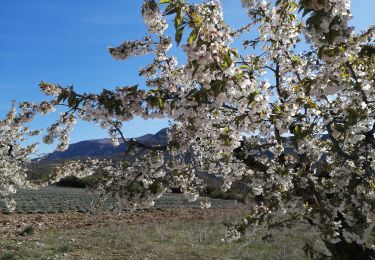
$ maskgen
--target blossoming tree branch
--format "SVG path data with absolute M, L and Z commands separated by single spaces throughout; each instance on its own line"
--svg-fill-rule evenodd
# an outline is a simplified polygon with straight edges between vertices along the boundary
M 145 0 L 142 7 L 142 13 L 149 34 L 140 40 L 128 41 L 108 50 L 114 59 L 122 60 L 141 55 L 153 55 L 153 62 L 140 69 L 139 74 L 146 79 L 147 88 L 135 86 L 118 87 L 114 90 L 105 89 L 100 93 L 78 93 L 72 88 L 44 82 L 39 83 L 41 90 L 53 99 L 38 104 L 23 102 L 17 113 L 14 108 L 1 123 L 0 195 L 15 207 L 9 196 L 17 187 L 45 185 L 25 182 L 24 162 L 35 146 L 22 148 L 22 140 L 26 134 L 34 134 L 22 125 L 39 113 L 50 113 L 57 106 L 67 107 L 60 120 L 49 127 L 43 142 L 50 143 L 59 139 L 58 150 L 66 150 L 69 143 L 69 134 L 77 118 L 98 124 L 107 129 L 114 144 L 124 141 L 129 145 L 120 161 L 101 160 L 82 163 L 77 161 L 67 162 L 55 169 L 49 183 L 68 175 L 88 176 L 100 168 L 105 174 L 100 175 L 96 189 L 103 194 L 114 194 L 133 207 L 150 205 L 170 187 L 180 187 L 190 201 L 194 201 L 205 184 L 196 173 L 207 172 L 223 179 L 223 190 L 229 190 L 233 181 L 241 181 L 249 188 L 244 197 L 254 205 L 243 220 L 228 231 L 226 241 L 233 241 L 260 228 L 274 229 L 287 228 L 299 223 L 307 224 L 318 233 L 333 259 L 375 259 L 375 235 L 374 220 L 375 198 L 375 85 L 374 26 L 359 33 L 347 24 L 351 18 L 349 0 L 241 0 L 249 19 L 241 28 L 231 28 L 224 21 L 220 1 L 209 1 L 193 4 L 180 0 Z M 127 137 L 121 132 L 122 125 L 138 116 L 145 118 L 170 118 L 171 122 L 168 146 L 147 146 Z M 187 62 L 181 63 L 167 52 L 173 44 L 183 49 Z M 318 253 L 307 243 L 304 251 L 312 257 L 323 258 L 323 253 Z M 165 34 L 166 27 L 173 24 L 176 33 L 171 37 Z M 239 38 L 244 39 L 240 50 L 230 46 Z M 258 31 L 256 36 L 248 31 Z

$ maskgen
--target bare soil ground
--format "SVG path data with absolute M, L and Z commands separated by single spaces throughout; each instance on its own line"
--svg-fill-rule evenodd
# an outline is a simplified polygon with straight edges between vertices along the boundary
M 74 212 L 74 211 L 62 213 L 32 214 L 0 214 L 0 237 L 7 237 L 9 238 L 19 236 L 27 227 L 31 227 L 36 230 L 40 230 L 52 228 L 58 229 L 71 228 L 78 228 L 92 226 L 102 226 L 115 224 L 122 225 L 131 225 L 153 223 L 163 223 L 178 220 L 182 221 L 187 220 L 201 220 L 214 218 L 219 215 L 222 216 L 226 215 L 228 216 L 241 214 L 241 209 L 237 208 L 232 209 L 160 209 L 129 211 L 125 211 L 118 213 L 107 212 L 93 213 L 93 214 Z

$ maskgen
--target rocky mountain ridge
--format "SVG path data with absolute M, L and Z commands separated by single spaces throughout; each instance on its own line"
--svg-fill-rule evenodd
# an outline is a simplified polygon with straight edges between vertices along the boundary
M 106 138 L 104 139 L 97 139 L 81 141 L 76 143 L 71 144 L 67 150 L 62 152 L 60 151 L 55 151 L 41 158 L 41 161 L 45 162 L 50 161 L 56 161 L 72 159 L 100 158 L 121 156 L 121 154 L 125 152 L 127 148 L 127 144 L 123 142 L 120 142 L 120 145 L 116 146 L 113 145 L 110 139 Z M 139 142 L 148 146 L 166 145 L 168 141 L 167 132 L 167 127 L 154 134 L 148 134 L 135 138 Z

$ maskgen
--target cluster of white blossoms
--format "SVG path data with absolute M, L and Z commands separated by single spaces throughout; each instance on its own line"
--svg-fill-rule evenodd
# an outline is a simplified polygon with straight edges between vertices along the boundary
M 306 12 L 312 12 L 310 19 L 310 23 L 306 31 L 306 35 L 311 42 L 319 47 L 323 46 L 327 42 L 338 44 L 346 42 L 350 37 L 353 31 L 353 28 L 348 26 L 348 23 L 351 18 L 350 9 L 350 0 L 314 0 L 310 1 L 301 1 Z
M 41 88 L 44 94 L 48 96 L 55 96 L 61 94 L 61 89 L 58 85 L 54 84 L 45 84 L 43 81 L 40 85 Z
M 42 184 L 45 185 L 55 183 L 62 179 L 63 178 L 69 176 L 75 176 L 79 178 L 87 177 L 92 175 L 94 174 L 96 169 L 100 167 L 105 167 L 108 163 L 108 161 L 102 160 L 104 161 L 100 161 L 96 159 L 91 160 L 89 159 L 85 161 L 74 160 L 76 161 L 66 161 L 54 168 L 52 173 L 51 174 L 48 179 L 48 182 Z
M 133 156 L 135 155 L 132 151 L 132 160 L 126 161 L 106 161 L 102 160 L 93 164 L 89 161 L 87 161 L 91 173 L 95 171 L 100 171 L 99 179 L 93 189 L 96 192 L 103 198 L 107 198 L 108 194 L 113 195 L 130 209 L 135 209 L 141 207 L 150 207 L 154 205 L 156 199 L 157 199 L 167 190 L 166 179 L 169 178 L 166 174 L 166 168 L 164 164 L 164 155 L 160 152 L 147 153 L 139 158 Z M 76 169 L 80 167 L 75 164 Z M 141 153 L 143 151 L 136 151 Z
M 143 5 L 142 8 L 142 14 L 145 22 L 148 27 L 148 29 L 149 33 L 158 34 L 158 35 L 162 35 L 164 31 L 168 28 L 168 26 L 167 22 L 163 18 L 158 5 L 154 0 L 146 0 Z
M 70 114 L 71 115 L 63 113 L 60 117 L 60 121 L 57 123 L 52 124 L 51 126 L 47 128 L 47 133 L 48 134 L 43 137 L 43 142 L 47 144 L 51 144 L 54 142 L 55 138 L 59 138 L 59 143 L 57 146 L 57 150 L 60 151 L 64 151 L 68 148 L 70 139 L 69 137 L 70 133 L 72 130 L 73 125 L 76 124 L 76 118 L 74 115 Z
M 9 211 L 15 210 L 16 204 L 12 195 L 16 193 L 17 189 L 22 188 L 30 188 L 33 186 L 27 181 L 26 168 L 25 167 L 30 160 L 29 155 L 34 153 L 36 148 L 36 144 L 32 144 L 24 146 L 21 144 L 26 140 L 28 136 L 33 136 L 40 133 L 37 131 L 32 131 L 23 125 L 32 119 L 33 115 L 30 114 L 18 113 L 14 106 L 7 114 L 4 119 L 0 120 L 0 200 L 4 201 Z
M 125 60 L 131 57 L 144 55 L 151 52 L 152 50 L 152 38 L 147 36 L 140 40 L 130 41 L 126 41 L 119 46 L 117 47 L 112 47 L 108 48 L 108 50 L 114 59 L 121 60 Z M 50 89 L 46 89 L 47 92 Z
M 310 225 L 320 236 L 330 252 L 339 258 L 353 258 L 359 255 L 375 256 L 374 242 L 375 180 L 375 141 L 374 26 L 359 34 L 347 25 L 350 18 L 349 0 L 281 0 L 277 1 L 255 0 L 241 0 L 250 21 L 242 29 L 234 30 L 225 23 L 220 1 L 208 1 L 192 5 L 181 0 L 162 0 L 160 6 L 154 1 L 143 2 L 142 13 L 150 32 L 158 35 L 148 36 L 142 41 L 125 42 L 121 47 L 109 49 L 114 59 L 127 59 L 133 56 L 149 53 L 154 55 L 153 62 L 140 69 L 140 75 L 146 79 L 147 90 L 132 86 L 103 91 L 99 94 L 78 94 L 71 88 L 66 88 L 42 82 L 41 88 L 46 94 L 55 97 L 51 102 L 32 107 L 31 111 L 43 112 L 52 111 L 55 105 L 67 104 L 71 110 L 61 115 L 60 121 L 50 126 L 45 141 L 49 143 L 56 138 L 60 139 L 59 149 L 67 149 L 69 131 L 77 118 L 95 123 L 107 129 L 114 143 L 118 144 L 121 139 L 129 145 L 123 160 L 86 164 L 89 170 L 83 173 L 78 163 L 74 163 L 79 175 L 90 174 L 95 171 L 104 172 L 98 180 L 97 189 L 103 194 L 113 194 L 127 201 L 131 207 L 150 204 L 170 188 L 179 187 L 189 201 L 195 200 L 204 186 L 203 173 L 214 175 L 222 180 L 222 189 L 227 192 L 236 181 L 244 185 L 244 200 L 253 204 L 247 217 L 229 231 L 226 241 L 233 241 L 249 230 L 255 231 L 259 228 L 286 227 L 297 221 Z M 170 118 L 168 145 L 157 146 L 147 145 L 126 137 L 121 131 L 122 125 L 137 116 L 144 118 Z M 187 60 L 181 65 L 175 57 L 167 55 L 173 40 L 164 34 L 167 24 L 162 15 L 164 9 L 164 15 L 174 15 L 176 45 L 181 44 Z M 235 40 L 234 35 L 244 39 L 243 48 L 236 49 L 231 46 Z M 259 33 L 256 37 L 245 32 L 252 29 Z M 54 181 L 65 174 L 58 171 Z

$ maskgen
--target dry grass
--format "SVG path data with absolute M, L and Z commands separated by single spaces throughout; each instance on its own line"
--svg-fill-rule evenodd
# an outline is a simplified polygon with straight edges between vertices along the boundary
M 272 239 L 261 240 L 265 233 L 263 231 L 255 237 L 246 237 L 235 243 L 227 244 L 221 241 L 226 231 L 223 222 L 232 222 L 239 218 L 240 214 L 238 211 L 225 210 L 217 211 L 188 210 L 190 211 L 177 210 L 173 213 L 168 214 L 175 217 L 159 218 L 155 221 L 146 221 L 140 223 L 125 221 L 126 218 L 111 218 L 99 219 L 96 224 L 94 217 L 89 225 L 48 225 L 44 228 L 36 228 L 33 234 L 22 236 L 11 236 L 7 239 L 0 240 L 0 255 L 5 259 L 301 259 L 305 258 L 302 248 L 306 240 L 312 240 L 316 238 L 306 228 L 300 227 L 275 235 Z

